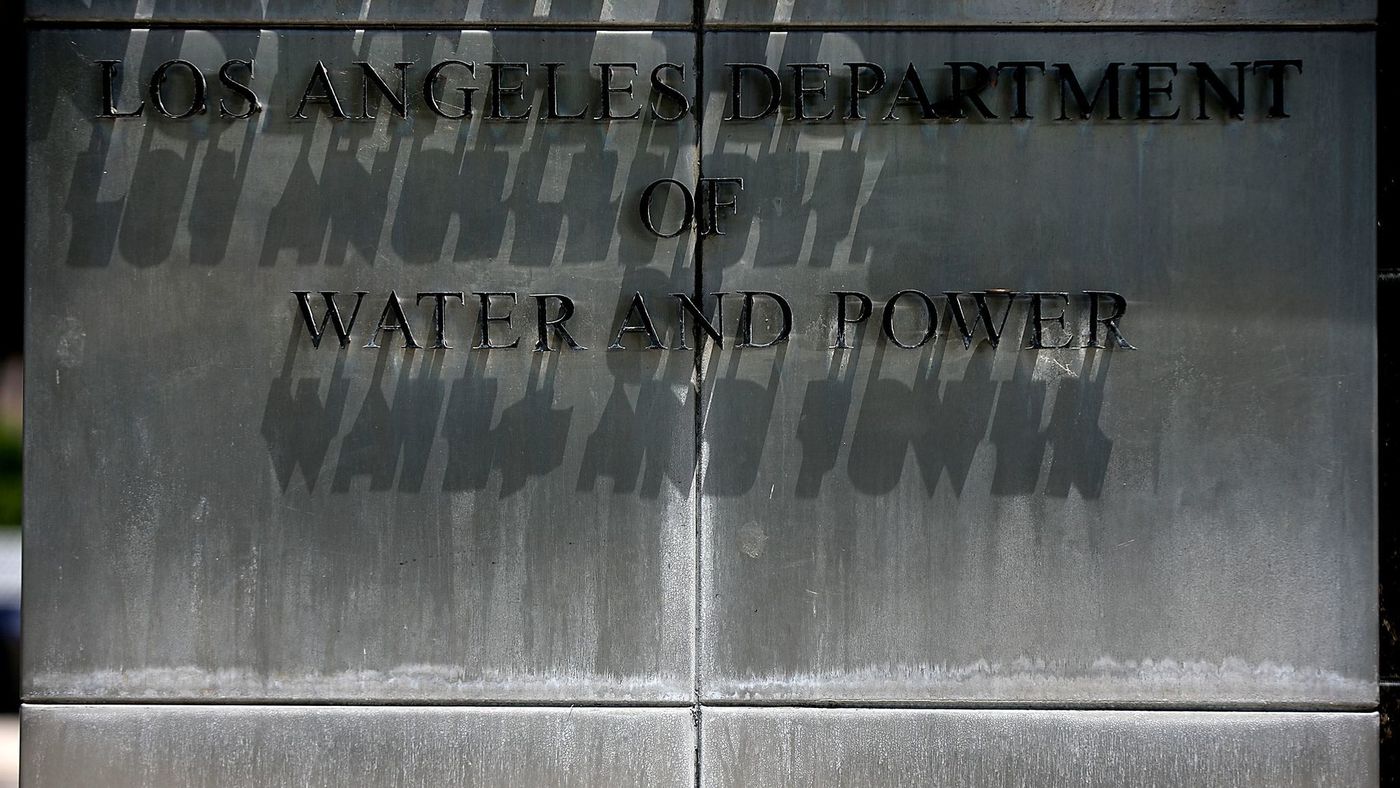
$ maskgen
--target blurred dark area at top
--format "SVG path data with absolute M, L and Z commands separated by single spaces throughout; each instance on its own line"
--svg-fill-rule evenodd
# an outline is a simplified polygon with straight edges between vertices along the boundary
M 1378 392 L 1378 558 L 1379 564 L 1381 745 L 1380 764 L 1383 784 L 1400 784 L 1400 729 L 1400 617 L 1400 532 L 1389 524 L 1397 487 L 1397 415 L 1393 404 L 1400 400 L 1400 365 L 1397 361 L 1395 340 L 1400 323 L 1400 261 L 1393 257 L 1396 233 L 1395 203 L 1397 192 L 1395 151 L 1386 145 L 1396 130 L 1395 104 L 1400 92 L 1390 78 L 1397 69 L 1383 56 L 1396 41 L 1396 13 L 1384 3 L 1378 6 L 1377 58 L 1377 253 L 1378 275 L 1377 302 Z
M 22 439 L 23 359 L 25 320 L 25 236 L 24 211 L 15 211 L 16 232 L 9 233 L 16 253 L 6 271 L 14 301 L 8 320 L 11 326 L 0 341 L 0 712 L 18 712 L 20 688 L 20 608 L 19 590 L 20 568 L 19 532 L 22 506 Z M 27 114 L 6 126 L 13 158 L 21 177 L 12 180 L 13 205 L 24 206 L 26 185 L 26 140 Z M 23 22 L 23 3 L 10 3 L 7 7 L 12 16 L 11 35 L 22 64 L 27 64 L 27 35 Z M 27 73 L 18 80 L 23 95 Z M 23 105 L 27 107 L 27 96 L 22 95 Z

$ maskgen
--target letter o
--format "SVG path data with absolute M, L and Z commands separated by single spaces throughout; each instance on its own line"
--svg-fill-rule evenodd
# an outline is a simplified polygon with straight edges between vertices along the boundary
M 920 290 L 906 289 L 898 292 L 888 300 L 883 310 L 882 327 L 884 334 L 892 343 L 901 348 L 908 349 L 914 349 L 923 346 L 936 335 L 938 319 L 936 308 L 931 298 Z M 899 299 L 907 295 L 916 295 L 923 303 L 928 320 L 928 326 L 922 338 L 916 344 L 904 344 L 896 335 L 894 329 L 894 321 L 895 307 Z
M 640 202 L 640 213 L 643 224 L 652 234 L 662 238 L 670 238 L 678 236 L 691 225 L 694 216 L 695 204 L 694 197 L 690 189 L 683 183 L 677 180 L 669 178 L 664 178 L 653 182 L 643 191 Z M 680 188 L 684 201 L 684 209 L 683 220 L 673 232 L 663 233 L 654 224 L 651 213 L 651 202 L 654 191 L 663 184 L 670 184 Z
M 201 71 L 191 62 L 180 59 L 163 62 L 153 73 L 149 85 L 150 100 L 157 112 L 163 116 L 172 119 L 182 119 L 206 112 L 206 81 Z M 163 99 L 161 89 L 171 68 L 181 66 L 190 72 L 193 84 L 193 93 L 190 107 L 184 112 L 177 114 L 170 112 Z

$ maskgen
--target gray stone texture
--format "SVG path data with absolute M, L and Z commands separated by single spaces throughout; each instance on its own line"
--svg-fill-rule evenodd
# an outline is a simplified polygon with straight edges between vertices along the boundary
M 693 20 L 693 0 L 391 0 L 153 0 L 26 0 L 25 8 L 28 18 L 45 21 L 118 21 L 138 24 L 143 21 L 193 25 L 201 22 L 283 24 L 474 24 L 493 23 L 526 24 L 564 24 L 584 26 L 675 24 Z
M 693 123 L 482 123 L 439 120 L 418 106 L 404 122 L 382 101 L 373 122 L 289 119 L 318 58 L 328 63 L 352 112 L 360 112 L 355 62 L 465 60 L 590 61 L 693 62 L 693 37 L 675 33 L 469 32 L 61 31 L 33 34 L 28 190 L 28 410 L 25 597 L 26 691 L 31 699 L 98 698 L 391 700 L 586 699 L 689 701 L 694 610 L 694 411 L 689 354 L 603 353 L 623 292 L 688 290 L 695 280 L 689 244 L 645 235 L 632 196 L 657 177 L 688 177 L 695 165 Z M 126 59 L 121 107 L 133 105 L 154 66 L 179 55 L 214 73 L 227 58 L 254 58 L 266 110 L 253 122 L 217 118 L 98 120 L 98 58 Z M 404 298 L 420 344 L 430 344 L 432 301 L 411 305 L 417 291 L 517 291 L 514 326 L 494 325 L 495 336 L 522 335 L 517 350 L 473 351 L 477 305 L 449 307 L 446 351 L 405 351 L 391 334 L 378 350 L 363 348 L 392 288 Z M 350 348 L 312 347 L 291 290 L 340 290 L 347 314 L 358 290 L 368 290 Z M 578 302 L 573 332 L 591 352 L 535 353 L 533 292 L 567 292 Z
M 1364 33 L 1135 34 L 1117 33 L 728 33 L 713 33 L 706 44 L 708 120 L 725 113 L 725 62 L 925 64 L 932 91 L 951 60 L 1068 60 L 1092 86 L 1106 62 L 1303 59 L 1305 73 L 1287 83 L 1292 118 L 1267 118 L 1260 83 L 1251 82 L 1244 120 L 1196 120 L 1196 90 L 1184 71 L 1176 81 L 1177 121 L 1059 121 L 1054 82 L 1033 77 L 1028 120 L 1010 120 L 1009 78 L 986 98 L 999 119 L 916 123 L 906 105 L 900 122 L 789 122 L 790 108 L 765 121 L 704 124 L 705 174 L 744 176 L 743 214 L 703 247 L 706 290 L 774 289 L 790 297 L 797 326 L 787 347 L 712 352 L 705 365 L 701 684 L 706 699 L 1066 704 L 1371 706 L 1376 700 L 1375 516 L 1374 121 L 1371 36 Z M 983 338 L 965 350 L 940 295 L 938 339 L 911 351 L 877 338 L 882 304 L 901 290 L 1120 291 L 1129 303 L 1121 328 L 1137 350 L 1029 350 L 1027 299 L 1018 300 L 996 351 Z M 855 349 L 833 352 L 835 290 L 863 290 L 878 301 Z M 1087 343 L 1087 309 L 1081 298 L 1066 310 L 1077 347 Z M 907 300 L 898 325 L 906 343 L 918 337 L 921 313 Z M 832 80 L 830 101 L 845 107 L 845 78 Z M 894 88 L 865 111 L 882 115 Z
M 214 786 L 229 788 L 295 785 L 310 788 L 361 786 L 598 786 L 679 787 L 693 785 L 696 732 L 687 710 L 511 708 L 69 705 L 24 707 L 23 784 L 51 786 Z
M 1377 0 L 1035 0 L 962 0 L 958 2 L 934 2 L 927 0 L 706 0 L 706 19 L 714 23 L 836 26 L 851 24 L 900 26 L 905 25 L 1076 25 L 1127 24 L 1164 26 L 1204 24 L 1360 24 L 1376 19 Z
M 28 785 L 264 784 L 667 785 L 702 785 L 1371 785 L 1376 775 L 1375 184 L 1374 2 L 706 2 L 703 58 L 697 58 L 693 3 L 668 0 L 431 3 L 31 1 L 27 132 L 24 776 Z M 1010 120 L 1012 78 L 986 94 L 999 119 L 882 122 L 903 67 L 915 62 L 940 100 L 948 93 L 946 61 L 1068 61 L 1091 89 L 1106 62 L 1176 61 L 1175 121 L 1061 121 L 1053 76 L 1031 75 L 1029 119 Z M 958 340 L 942 291 L 1121 291 L 1131 349 L 1028 350 L 1028 301 L 1014 301 L 1000 347 Z M 738 298 L 727 302 L 722 350 L 606 352 L 632 292 L 645 292 L 667 343 L 676 344 L 673 292 L 776 290 L 793 303 L 793 339 L 775 348 L 734 348 Z M 862 121 L 793 122 L 790 96 L 774 119 L 724 123 L 729 62 L 769 63 L 791 87 L 791 63 L 832 63 L 826 107 L 845 108 L 844 62 L 879 62 L 893 80 Z M 653 65 L 683 63 L 691 95 L 703 60 L 703 121 L 541 121 L 543 62 L 564 62 L 564 103 L 598 88 L 593 62 L 638 62 L 640 99 Z M 420 83 L 429 62 L 528 62 L 529 121 L 494 122 L 443 119 L 424 110 Z M 635 200 L 657 178 L 693 182 L 703 174 L 745 179 L 724 237 L 656 239 L 643 231 Z M 213 112 L 184 120 L 98 118 L 100 59 L 124 60 L 118 106 L 133 107 L 155 65 L 180 57 L 209 77 Z M 1244 120 L 1199 119 L 1190 62 L 1302 58 L 1287 84 L 1290 118 L 1267 118 L 1263 78 L 1251 74 Z M 350 113 L 363 114 L 356 62 L 411 62 L 407 120 L 380 99 L 366 121 L 290 118 L 317 60 L 324 60 Z M 448 306 L 446 350 L 363 347 L 391 289 L 401 295 L 420 344 L 432 342 L 431 303 L 412 304 L 418 291 L 464 291 L 468 304 Z M 308 340 L 291 291 L 367 291 L 348 349 Z M 877 337 L 883 303 L 905 287 L 937 295 L 938 337 L 913 351 Z M 587 352 L 534 353 L 534 293 L 568 293 L 580 310 L 569 326 Z M 251 121 L 220 119 L 219 65 L 252 58 L 265 111 Z M 481 350 L 474 291 L 515 291 L 514 349 Z M 849 350 L 833 351 L 835 289 L 870 293 L 876 309 Z M 1084 299 L 1065 311 L 1072 338 L 1086 339 Z M 909 301 L 894 312 L 902 337 L 918 331 Z M 1123 114 L 1135 110 L 1134 77 L 1124 71 Z
M 1357 786 L 1377 784 L 1377 715 L 1354 713 L 1315 713 L 1060 711 L 716 709 L 706 713 L 702 735 L 703 787 L 794 785 L 866 786 L 1046 786 L 1121 788 L 1131 786 Z

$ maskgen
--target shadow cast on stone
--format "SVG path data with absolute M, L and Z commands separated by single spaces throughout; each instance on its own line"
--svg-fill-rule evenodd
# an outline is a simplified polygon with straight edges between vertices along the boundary
M 712 434 L 705 436 L 705 467 L 703 477 L 703 493 L 716 496 L 738 496 L 748 493 L 757 481 L 777 402 L 780 381 L 787 355 L 787 344 L 772 348 L 746 349 L 736 348 L 729 353 L 727 366 L 723 376 L 717 375 L 718 354 L 712 355 L 705 379 L 710 390 L 706 405 L 708 410 L 716 408 L 733 409 L 743 415 L 736 421 L 732 414 L 725 414 L 725 423 L 731 427 L 720 439 Z M 742 357 L 748 353 L 771 354 L 771 361 L 766 378 L 763 382 L 741 378 L 738 373 Z
M 1116 350 L 1029 350 L 1029 327 L 1025 327 L 1018 347 L 1009 331 L 998 350 L 983 342 L 965 350 L 955 336 L 950 342 L 946 317 L 937 340 L 918 350 L 897 349 L 874 329 L 858 328 L 854 349 L 830 349 L 825 376 L 807 381 L 792 437 L 799 455 L 791 488 L 795 499 L 815 499 L 830 485 L 848 483 L 851 489 L 866 496 L 889 496 L 902 486 L 911 459 L 918 482 L 930 498 L 945 484 L 953 496 L 1026 496 L 1038 493 L 1063 499 L 1073 492 L 1089 500 L 1102 496 L 1114 443 L 1100 423 L 1111 360 Z M 706 412 L 724 414 L 707 427 L 704 494 L 728 498 L 748 494 L 758 479 L 771 424 L 794 423 L 774 415 L 783 352 L 777 352 L 767 382 L 738 377 L 739 352 L 730 352 L 728 370 L 721 375 L 713 358 L 706 373 Z M 912 369 L 903 359 L 896 366 L 892 354 L 919 354 Z M 990 465 L 991 480 L 973 470 Z M 896 378 L 887 367 L 904 370 Z
M 580 463 L 574 487 L 579 493 L 597 493 L 602 479 L 611 479 L 610 492 L 656 499 L 666 485 L 688 491 L 694 478 L 693 405 L 687 394 L 694 356 L 688 351 L 590 350 L 591 359 L 571 357 L 575 351 L 535 352 L 525 343 L 514 349 L 407 350 L 385 338 L 378 349 L 326 347 L 332 337 L 313 350 L 293 306 L 287 315 L 292 328 L 280 372 L 269 387 L 261 428 L 277 482 L 285 493 L 299 476 L 311 492 L 328 474 L 332 493 L 350 493 L 363 478 L 369 491 L 421 492 L 436 485 L 435 469 L 440 467 L 442 492 L 486 491 L 496 478 L 501 499 L 527 490 L 530 480 L 559 475 L 571 455 Z M 588 391 L 561 392 L 562 367 L 580 363 L 605 365 L 607 377 L 583 374 L 574 385 L 600 381 L 608 393 L 595 427 L 576 449 L 573 432 L 580 409 L 575 403 L 589 401 Z M 321 376 L 297 374 L 299 354 L 336 353 L 333 365 L 320 364 Z M 346 373 L 351 353 L 373 355 L 368 376 Z M 498 376 L 506 369 L 525 373 L 518 388 Z M 504 391 L 520 391 L 515 400 L 501 406 Z M 461 365 L 458 376 L 443 372 Z M 525 359 L 509 359 L 509 354 L 528 354 Z
M 694 353 L 687 351 L 647 349 L 647 337 L 631 331 L 621 336 L 622 350 L 603 350 L 611 385 L 599 422 L 586 440 L 576 488 L 581 494 L 598 491 L 601 479 L 610 479 L 613 492 L 637 492 L 645 498 L 656 498 L 668 479 L 676 488 L 689 489 L 693 484 L 695 453 L 693 441 L 678 440 L 677 434 L 694 435 L 694 405 L 687 395 L 695 361 Z M 665 293 L 673 279 L 658 270 L 635 268 L 624 272 L 609 325 L 620 326 L 629 313 L 633 293 Z M 654 321 L 668 320 L 673 306 L 668 300 L 665 309 L 655 298 L 647 305 Z M 667 348 L 674 347 L 675 336 L 664 323 L 655 326 Z
M 98 119 L 93 122 L 87 149 L 79 154 L 62 212 L 74 228 L 66 262 L 73 267 L 103 267 L 120 258 L 136 268 L 149 268 L 172 260 L 182 213 L 188 207 L 189 262 L 207 266 L 222 262 L 228 252 L 238 204 L 250 167 L 252 146 L 259 127 L 253 122 L 234 124 L 218 120 L 218 97 L 206 93 L 206 111 L 186 120 L 156 120 L 153 108 L 145 105 L 140 119 Z M 103 196 L 104 179 L 123 169 L 114 158 L 126 155 L 126 146 L 114 143 L 137 133 L 140 140 L 130 165 L 130 187 L 117 196 Z M 226 58 L 251 58 L 257 50 L 262 31 L 228 31 L 217 40 Z M 153 29 L 142 32 L 144 52 L 180 52 L 186 31 Z M 148 106 L 142 75 L 133 71 L 117 73 L 113 91 L 120 96 L 137 91 Z M 191 85 L 170 81 L 163 93 L 172 106 L 181 107 L 192 101 Z M 117 57 L 125 54 L 130 35 L 111 38 L 112 48 L 103 54 Z M 236 141 L 232 149 L 219 144 L 225 137 Z M 80 104 L 79 110 L 86 115 L 92 108 Z
M 371 490 L 396 489 L 403 492 L 421 492 L 446 390 L 441 376 L 442 354 L 398 350 L 387 343 L 378 349 L 366 395 L 348 433 L 342 439 L 332 486 L 334 492 L 348 492 L 354 477 L 369 476 Z M 391 354 L 401 354 L 392 402 L 386 397 L 384 383 Z M 411 372 L 417 361 L 418 374 Z
M 410 265 L 503 260 L 524 269 L 616 259 L 626 268 L 646 263 L 684 269 L 687 245 L 672 242 L 673 252 L 661 254 L 661 240 L 645 231 L 632 203 L 650 181 L 676 175 L 682 156 L 692 149 L 693 125 L 661 123 L 644 111 L 637 120 L 544 121 L 537 116 L 546 101 L 545 85 L 532 75 L 520 103 L 532 106 L 530 121 L 484 121 L 479 100 L 470 118 L 442 119 L 425 108 L 420 81 L 428 64 L 454 53 L 433 53 L 442 36 L 403 36 L 389 54 L 415 64 L 406 88 L 407 118 L 398 118 L 388 98 L 374 90 L 362 101 L 352 60 L 383 61 L 383 52 L 370 46 L 390 33 L 353 37 L 329 33 L 324 40 L 289 35 L 259 52 L 263 31 L 224 30 L 214 43 L 203 42 L 190 53 L 207 84 L 204 110 L 182 119 L 157 117 L 146 83 L 157 62 L 181 56 L 185 30 L 145 30 L 140 54 L 105 46 L 100 56 L 125 59 L 113 82 L 121 111 L 143 106 L 141 117 L 97 119 L 70 179 L 60 221 L 77 228 L 66 261 L 74 267 L 106 266 L 119 259 L 139 268 L 179 262 L 187 239 L 189 264 L 211 266 L 224 262 L 240 223 L 259 228 L 258 264 L 338 267 L 359 260 L 374 266 L 387 257 Z M 256 84 L 263 110 L 247 119 L 223 117 L 219 102 L 243 106 L 218 82 L 215 60 L 259 57 Z M 305 107 L 307 119 L 289 118 L 307 84 L 303 72 L 317 57 L 327 63 L 346 117 L 334 117 L 323 102 Z M 179 109 L 193 100 L 193 82 L 178 68 L 161 89 L 169 106 Z M 480 48 L 482 34 L 503 46 L 530 38 L 525 32 L 456 32 L 456 48 Z M 565 74 L 561 89 L 571 95 L 596 95 L 599 79 L 581 60 L 582 72 Z M 569 47 L 590 52 L 604 33 L 570 32 Z M 246 190 L 253 184 L 275 190 L 268 206 L 246 199 Z M 115 191 L 107 180 L 129 170 L 130 187 Z M 388 246 L 381 249 L 383 220 L 389 220 Z M 258 136 L 274 146 L 253 152 Z M 102 74 L 83 63 L 97 83 Z
M 328 381 L 295 374 L 299 343 L 304 341 L 302 327 L 293 321 L 280 373 L 269 388 L 260 430 L 268 448 L 275 475 L 283 491 L 287 491 L 298 469 L 308 489 L 315 490 L 330 447 L 339 433 L 349 394 L 350 382 L 344 372 L 347 349 L 340 349 Z

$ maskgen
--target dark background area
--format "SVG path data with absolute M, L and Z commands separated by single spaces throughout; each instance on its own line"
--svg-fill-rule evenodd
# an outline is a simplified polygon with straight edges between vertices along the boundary
M 1397 415 L 1392 405 L 1400 391 L 1400 364 L 1396 360 L 1394 340 L 1399 322 L 1393 310 L 1400 305 L 1400 260 L 1390 257 L 1396 233 L 1394 211 L 1397 188 L 1394 150 L 1385 144 L 1395 127 L 1395 102 L 1400 93 L 1388 79 L 1397 68 L 1384 57 L 1396 40 L 1394 9 L 1381 4 L 1377 37 L 1377 142 L 1378 216 L 1377 239 L 1378 284 L 1377 288 L 1379 471 L 1378 543 L 1380 622 L 1381 771 L 1384 784 L 1400 784 L 1400 747 L 1396 741 L 1400 728 L 1400 616 L 1400 573 L 1400 536 L 1388 525 L 1396 489 Z
M 8 276 L 15 299 L 8 321 L 12 327 L 0 339 L 0 387 L 8 389 L 0 398 L 7 401 L 0 412 L 0 460 L 0 529 L 18 530 L 21 520 L 22 482 L 22 432 L 18 407 L 22 384 L 22 359 L 25 325 L 24 254 L 24 212 L 14 209 L 19 231 L 12 236 L 16 254 L 10 265 Z M 19 608 L 17 599 L 0 599 L 0 671 L 0 712 L 18 712 L 20 690 Z M 25 206 L 26 158 L 25 132 L 28 116 L 21 116 L 18 122 L 9 124 L 9 134 L 19 177 L 11 182 L 12 206 Z M 21 3 L 12 3 L 7 8 L 12 21 L 10 34 L 21 64 L 27 64 L 27 39 Z M 22 71 L 20 78 L 14 81 L 20 94 L 20 106 L 27 107 L 25 88 L 27 81 Z
M 13 236 L 12 248 L 16 254 L 10 266 L 9 280 L 17 299 L 12 303 L 15 307 L 8 319 L 12 329 L 3 332 L 0 348 L 0 358 L 6 358 L 23 353 L 24 317 L 24 214 L 18 210 L 25 205 L 25 180 L 26 152 L 25 141 L 27 113 L 18 120 L 9 124 L 10 147 L 19 177 L 11 182 L 12 206 L 20 231 Z M 12 80 L 11 89 L 20 91 L 21 107 L 27 107 L 27 32 L 23 23 L 23 3 L 11 3 L 7 8 L 11 23 L 13 51 L 18 52 L 22 69 L 18 79 Z

